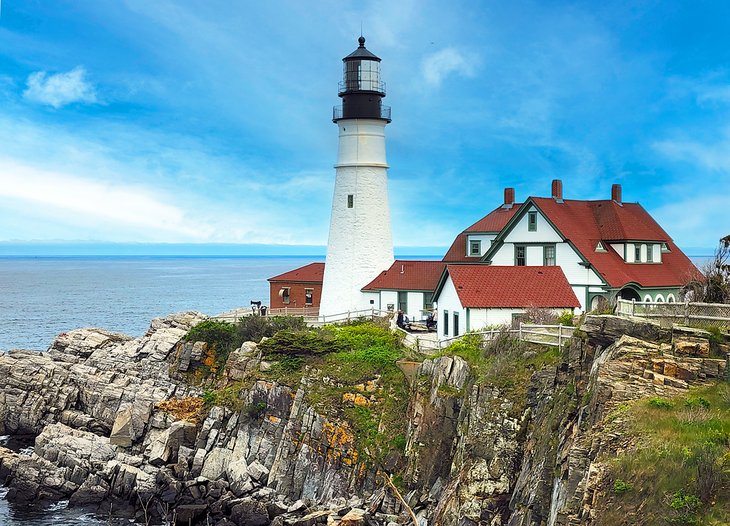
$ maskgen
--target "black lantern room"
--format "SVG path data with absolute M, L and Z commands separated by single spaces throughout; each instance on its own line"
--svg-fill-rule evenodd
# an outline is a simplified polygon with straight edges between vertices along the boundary
M 378 119 L 390 122 L 390 107 L 383 105 L 382 100 L 385 95 L 385 83 L 380 80 L 380 63 L 381 59 L 365 48 L 365 37 L 359 36 L 359 48 L 343 59 L 343 81 L 339 83 L 339 95 L 342 99 L 342 106 L 334 106 L 333 121 L 336 122 L 342 119 Z

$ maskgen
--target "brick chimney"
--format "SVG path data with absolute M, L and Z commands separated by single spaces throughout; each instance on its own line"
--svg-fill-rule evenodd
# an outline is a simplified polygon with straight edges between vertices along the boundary
M 622 188 L 620 184 L 614 184 L 612 185 L 611 194 L 611 199 L 615 202 L 620 205 L 622 205 Z
M 515 192 L 514 188 L 504 188 L 504 199 L 503 208 L 510 208 L 514 205 L 515 201 Z
M 556 202 L 561 203 L 563 202 L 563 194 L 562 181 L 558 179 L 552 180 L 552 197 Z

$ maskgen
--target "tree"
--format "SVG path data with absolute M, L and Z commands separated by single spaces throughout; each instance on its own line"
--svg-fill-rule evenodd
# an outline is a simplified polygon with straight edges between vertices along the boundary
M 701 276 L 691 279 L 683 288 L 682 292 L 685 300 L 709 303 L 730 303 L 730 234 L 720 239 L 719 243 L 712 260 L 704 264 L 700 270 Z

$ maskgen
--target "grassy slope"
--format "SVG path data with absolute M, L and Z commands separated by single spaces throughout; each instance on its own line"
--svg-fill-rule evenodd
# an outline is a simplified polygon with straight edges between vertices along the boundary
M 622 433 L 632 441 L 633 446 L 613 459 L 605 459 L 610 462 L 608 486 L 605 490 L 610 497 L 606 509 L 601 512 L 600 524 L 645 524 L 649 525 L 672 524 L 730 525 L 730 384 L 718 383 L 713 385 L 690 390 L 688 394 L 671 400 L 656 398 L 639 400 L 631 404 L 622 404 L 608 416 L 609 428 Z

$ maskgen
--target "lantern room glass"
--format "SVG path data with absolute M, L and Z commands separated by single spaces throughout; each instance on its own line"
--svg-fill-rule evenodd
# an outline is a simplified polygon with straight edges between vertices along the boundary
M 344 78 L 346 91 L 381 91 L 380 78 L 380 65 L 378 61 L 370 60 L 349 60 L 344 62 Z

